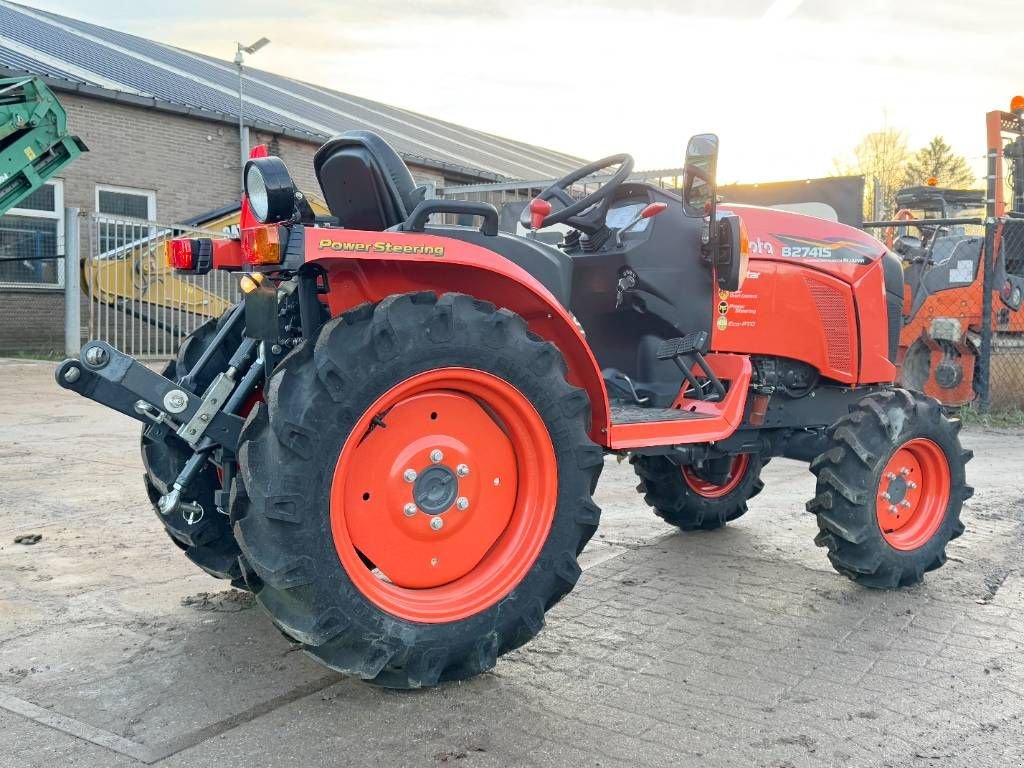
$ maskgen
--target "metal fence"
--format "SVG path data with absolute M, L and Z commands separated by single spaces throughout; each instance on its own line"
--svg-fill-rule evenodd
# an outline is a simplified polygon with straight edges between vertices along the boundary
M 82 244 L 82 288 L 87 298 L 87 338 L 105 341 L 131 355 L 143 358 L 165 358 L 173 356 L 182 339 L 210 318 L 217 317 L 239 298 L 236 277 L 217 270 L 203 276 L 178 276 L 166 265 L 165 244 L 172 237 L 219 237 L 221 233 L 134 219 L 116 218 L 100 214 L 85 214 L 83 221 Z
M 903 266 L 904 302 L 899 354 L 900 383 L 935 397 L 950 408 L 969 405 L 984 413 L 1018 412 L 1024 408 L 1024 228 L 1024 219 L 1007 218 L 997 219 L 957 218 L 865 223 L 865 229 L 882 240 L 901 257 Z

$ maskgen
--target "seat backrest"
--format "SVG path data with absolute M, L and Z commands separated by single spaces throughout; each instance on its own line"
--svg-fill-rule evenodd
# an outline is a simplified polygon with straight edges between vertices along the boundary
M 405 163 L 393 148 L 381 137 L 369 131 L 356 130 L 346 132 L 327 141 L 314 155 L 314 170 L 330 211 L 343 227 L 362 230 L 381 231 L 403 223 L 423 196 L 423 190 L 417 188 Z

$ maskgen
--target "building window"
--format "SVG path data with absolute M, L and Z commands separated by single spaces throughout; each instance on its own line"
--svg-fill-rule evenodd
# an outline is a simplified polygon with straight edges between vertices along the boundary
M 151 191 L 100 185 L 96 189 L 96 208 L 98 215 L 99 254 L 104 254 L 133 242 L 148 233 L 148 228 L 140 228 L 138 221 L 154 221 L 156 214 L 155 192 Z
M 36 190 L 0 219 L 0 287 L 29 287 L 62 288 L 64 280 L 63 254 L 64 250 L 63 235 L 64 219 L 62 182 L 52 180 Z

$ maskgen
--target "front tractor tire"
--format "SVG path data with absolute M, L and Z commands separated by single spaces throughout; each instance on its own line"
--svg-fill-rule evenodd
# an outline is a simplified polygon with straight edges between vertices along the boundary
M 830 562 L 838 572 L 867 587 L 889 589 L 921 582 L 924 573 L 940 567 L 946 562 L 945 546 L 965 530 L 960 518 L 962 503 L 974 493 L 965 481 L 965 465 L 974 454 L 962 447 L 959 439 L 960 421 L 946 418 L 937 400 L 918 393 L 899 388 L 865 396 L 853 409 L 827 430 L 832 445 L 812 461 L 811 470 L 817 477 L 816 495 L 806 506 L 816 516 L 820 532 L 814 541 L 827 549 Z
M 315 340 L 307 341 L 283 360 L 270 382 L 266 400 L 248 418 L 240 441 L 240 475 L 233 488 L 231 514 L 246 576 L 258 599 L 280 629 L 327 666 L 389 688 L 414 688 L 470 677 L 494 667 L 497 657 L 525 643 L 541 630 L 546 612 L 573 588 L 581 572 L 576 558 L 597 527 L 600 509 L 591 500 L 604 455 L 588 437 L 591 404 L 585 392 L 567 383 L 565 363 L 556 347 L 531 335 L 521 317 L 465 295 L 420 293 L 391 296 L 375 306 L 363 305 L 327 323 Z
M 748 509 L 747 502 L 763 490 L 764 484 L 760 477 L 763 461 L 758 454 L 740 454 L 729 459 L 729 466 L 724 478 L 708 479 L 692 466 L 681 466 L 662 456 L 633 455 L 630 460 L 640 481 L 637 490 L 643 495 L 646 502 L 664 521 L 684 531 L 711 530 L 720 528 L 743 515 Z

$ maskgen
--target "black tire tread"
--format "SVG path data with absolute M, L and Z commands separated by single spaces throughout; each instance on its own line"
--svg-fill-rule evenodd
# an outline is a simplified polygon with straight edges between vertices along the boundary
M 973 489 L 965 483 L 964 466 L 973 454 L 959 443 L 960 421 L 946 418 L 937 400 L 899 387 L 865 396 L 827 431 L 834 444 L 814 459 L 809 467 L 817 478 L 816 494 L 807 504 L 807 510 L 816 516 L 819 530 L 814 542 L 827 550 L 829 561 L 838 572 L 867 587 L 887 589 L 910 585 L 921 581 L 925 572 L 939 568 L 946 560 L 945 545 L 965 531 L 960 516 L 963 501 L 973 495 Z M 891 547 L 880 533 L 875 514 L 875 494 L 883 468 L 898 446 L 917 436 L 929 437 L 942 448 L 950 465 L 951 477 L 950 502 L 942 525 L 930 541 L 916 550 L 902 551 Z
M 544 627 L 544 612 L 571 590 L 581 574 L 576 557 L 596 530 L 600 510 L 590 497 L 603 464 L 603 451 L 588 438 L 590 403 L 584 392 L 567 383 L 564 358 L 554 346 L 531 335 L 521 317 L 465 295 L 424 293 L 391 296 L 374 305 L 361 305 L 326 323 L 318 337 L 300 345 L 279 364 L 266 392 L 266 405 L 253 410 L 243 428 L 239 454 L 241 470 L 232 493 L 231 515 L 242 551 L 243 568 L 258 598 L 278 627 L 325 665 L 386 687 L 413 688 L 467 678 L 490 669 L 501 655 L 525 643 Z M 349 427 L 376 396 L 404 377 L 456 361 L 493 362 L 495 374 L 534 386 L 528 395 L 549 428 L 559 464 L 559 502 L 548 543 L 522 583 L 507 597 L 477 615 L 449 624 L 418 624 L 386 614 L 370 602 L 350 583 L 330 539 L 327 500 L 334 460 Z

